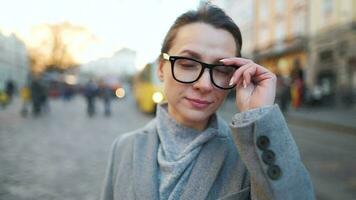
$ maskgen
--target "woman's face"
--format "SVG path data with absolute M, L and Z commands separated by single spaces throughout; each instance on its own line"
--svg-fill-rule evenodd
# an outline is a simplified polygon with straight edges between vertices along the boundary
M 187 84 L 178 82 L 172 77 L 171 65 L 169 61 L 161 60 L 158 69 L 158 77 L 163 80 L 165 93 L 168 103 L 168 112 L 175 120 L 181 124 L 199 130 L 203 130 L 206 126 L 210 116 L 216 111 L 223 102 L 228 92 L 229 91 L 220 89 L 214 86 L 210 78 L 209 70 L 206 68 L 200 79 L 193 83 Z M 209 64 L 218 63 L 220 59 L 235 56 L 236 48 L 235 42 L 233 36 L 227 31 L 222 29 L 218 29 L 206 23 L 193 23 L 181 27 L 176 34 L 169 52 L 165 52 L 172 56 L 182 56 L 195 59 Z

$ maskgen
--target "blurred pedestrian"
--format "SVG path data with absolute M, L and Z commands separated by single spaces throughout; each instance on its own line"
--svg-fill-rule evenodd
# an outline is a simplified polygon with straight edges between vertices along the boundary
M 3 109 L 7 107 L 6 106 L 8 102 L 8 97 L 6 93 L 7 92 L 5 92 L 1 90 L 0 91 L 0 104 Z
M 112 90 L 110 86 L 104 82 L 103 82 L 100 88 L 100 95 L 103 101 L 104 105 L 104 115 L 106 116 L 110 116 L 111 114 L 111 102 L 113 95 L 113 94 Z
M 277 84 L 276 99 L 280 108 L 283 113 L 287 113 L 288 112 L 288 108 L 290 104 L 290 97 L 291 99 L 290 92 L 290 85 L 291 81 L 289 77 L 285 75 L 277 75 Z
M 49 83 L 43 80 L 40 82 L 42 89 L 42 91 L 40 99 L 41 103 L 41 111 L 42 113 L 46 113 L 50 112 L 49 97 L 48 91 L 49 91 L 48 84 Z
M 304 78 L 303 71 L 301 67 L 300 61 L 298 59 L 296 60 L 295 60 L 291 74 L 292 81 L 291 86 L 291 100 L 292 105 L 294 108 L 298 108 L 302 105 L 304 97 Z
M 122 134 L 114 141 L 104 188 L 101 198 L 106 200 L 119 199 L 272 199 L 315 199 L 309 175 L 300 159 L 296 145 L 289 131 L 283 116 L 276 104 L 274 106 L 276 82 L 276 76 L 264 67 L 256 64 L 250 60 L 242 58 L 240 53 L 242 43 L 241 34 L 238 27 L 220 8 L 207 4 L 202 4 L 198 10 L 185 13 L 178 18 L 168 32 L 162 46 L 158 69 L 158 76 L 163 82 L 167 103 L 158 105 L 155 119 L 144 127 L 126 134 Z M 221 106 L 230 89 L 236 87 L 236 109 L 242 112 L 236 114 L 229 126 L 215 112 Z
M 68 84 L 64 84 L 62 88 L 61 87 L 62 92 L 61 90 L 62 96 L 64 101 L 70 101 L 72 98 L 74 94 L 74 91 L 73 86 L 72 86 Z
M 12 103 L 11 102 L 13 98 L 14 92 L 15 94 L 16 87 L 15 83 L 12 79 L 8 79 L 6 82 L 5 91 L 7 95 L 8 99 L 8 103 Z
M 22 116 L 26 117 L 28 115 L 30 102 L 31 102 L 31 95 L 30 88 L 26 85 L 25 85 L 21 88 L 20 93 L 20 95 L 22 102 L 21 112 L 20 112 Z
M 98 88 L 95 82 L 94 82 L 91 78 L 85 86 L 84 89 L 84 95 L 86 99 L 87 105 L 87 113 L 89 117 L 92 117 L 95 113 L 95 99 L 97 95 L 98 91 Z
M 39 116 L 41 113 L 42 102 L 44 90 L 43 87 L 40 82 L 39 77 L 34 77 L 32 80 L 31 85 L 31 89 L 30 87 L 31 92 L 32 108 L 32 112 L 33 116 Z

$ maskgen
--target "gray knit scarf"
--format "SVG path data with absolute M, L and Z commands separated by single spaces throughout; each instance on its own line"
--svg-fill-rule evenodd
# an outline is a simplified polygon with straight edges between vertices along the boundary
M 216 113 L 209 120 L 208 126 L 204 131 L 200 132 L 191 128 L 185 127 L 177 123 L 168 113 L 167 104 L 162 104 L 157 107 L 156 117 L 158 122 L 157 126 L 157 130 L 160 142 L 158 149 L 159 179 L 159 191 L 160 199 L 176 200 L 181 196 L 190 174 L 194 166 L 194 164 L 201 150 L 203 145 L 218 134 L 218 126 Z

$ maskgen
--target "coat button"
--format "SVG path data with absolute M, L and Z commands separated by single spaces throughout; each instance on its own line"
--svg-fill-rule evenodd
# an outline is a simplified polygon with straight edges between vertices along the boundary
M 274 164 L 275 162 L 275 153 L 273 151 L 269 150 L 264 150 L 262 154 L 262 159 L 265 164 L 270 165 Z
M 276 180 L 280 178 L 282 174 L 282 172 L 279 166 L 277 165 L 273 165 L 271 166 L 267 169 L 267 173 L 270 179 L 271 178 L 272 180 Z
M 257 140 L 257 144 L 258 148 L 262 150 L 266 150 L 269 146 L 270 145 L 270 141 L 268 137 L 266 136 L 259 136 Z

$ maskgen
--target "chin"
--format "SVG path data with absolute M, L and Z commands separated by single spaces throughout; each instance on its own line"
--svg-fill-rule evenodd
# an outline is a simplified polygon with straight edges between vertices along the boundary
M 212 114 L 214 114 L 217 109 L 218 106 L 215 101 L 215 103 L 213 103 L 207 107 L 203 108 L 195 107 L 188 102 L 187 100 L 183 99 L 181 101 L 177 101 L 170 104 L 173 112 L 172 114 L 174 118 L 184 124 L 188 125 L 199 124 L 203 124 L 207 122 Z
M 183 111 L 181 114 L 186 120 L 191 122 L 198 123 L 203 123 L 210 118 L 210 116 L 215 112 L 213 112 L 209 110 L 197 110 L 190 108 L 186 108 L 181 110 Z

